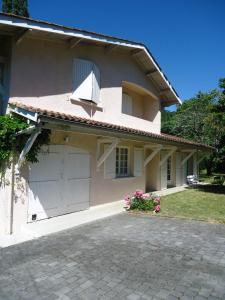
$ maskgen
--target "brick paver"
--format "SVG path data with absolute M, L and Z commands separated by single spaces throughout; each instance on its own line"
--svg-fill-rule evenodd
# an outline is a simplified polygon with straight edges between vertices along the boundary
M 211 224 L 202 222 L 123 214 L 115 216 L 59 233 L 0 250 L 0 300 L 8 299 L 12 300 L 23 299 L 35 300 L 40 299 L 52 300 L 57 299 L 65 300 L 76 299 L 128 299 L 132 300 L 141 299 L 225 299 L 225 225 Z

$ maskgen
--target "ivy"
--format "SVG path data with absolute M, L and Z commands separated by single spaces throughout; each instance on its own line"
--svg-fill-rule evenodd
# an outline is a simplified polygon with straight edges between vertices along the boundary
M 20 153 L 24 147 L 28 139 L 29 135 L 25 134 L 20 135 L 16 136 L 14 135 L 21 130 L 25 129 L 29 126 L 26 121 L 18 116 L 10 115 L 0 116 L 0 170 L 2 174 L 5 168 L 10 162 L 13 153 Z M 38 162 L 38 154 L 42 145 L 49 143 L 50 130 L 44 129 L 38 136 L 29 152 L 26 156 L 26 160 L 33 163 Z

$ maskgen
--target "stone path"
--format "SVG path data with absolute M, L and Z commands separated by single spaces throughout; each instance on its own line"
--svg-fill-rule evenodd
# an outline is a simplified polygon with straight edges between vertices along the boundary
M 200 222 L 144 216 L 138 216 L 125 213 L 72 229 L 14 246 L 0 249 L 0 299 L 20 300 L 25 299 L 33 300 L 42 299 L 50 300 L 57 299 L 65 300 L 74 299 L 127 299 L 131 300 L 142 299 L 225 299 L 225 226 Z

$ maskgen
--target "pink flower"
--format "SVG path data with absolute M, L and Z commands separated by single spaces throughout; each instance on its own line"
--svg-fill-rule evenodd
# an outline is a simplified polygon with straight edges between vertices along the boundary
M 138 198 L 142 198 L 143 194 L 143 191 L 141 190 L 136 190 L 136 192 L 134 194 L 135 197 Z
M 159 205 L 160 203 L 160 197 L 158 197 L 154 199 L 154 204 Z
M 130 207 L 131 203 L 131 199 L 129 195 L 127 195 L 124 199 L 125 203 L 125 207 L 128 208 Z
M 158 206 L 155 206 L 155 210 L 153 210 L 157 213 L 160 212 L 161 208 L 160 209 L 160 205 L 156 205 Z

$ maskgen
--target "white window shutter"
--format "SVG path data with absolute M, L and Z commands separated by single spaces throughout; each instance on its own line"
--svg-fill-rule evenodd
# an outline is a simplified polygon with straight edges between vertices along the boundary
M 139 148 L 134 148 L 134 176 L 137 177 L 142 176 L 143 170 L 143 149 Z
M 93 86 L 92 95 L 92 99 L 95 103 L 99 103 L 100 97 L 100 71 L 98 67 L 94 64 L 93 65 Z
M 122 113 L 130 115 L 132 115 L 132 97 L 125 93 L 123 93 L 122 96 Z
M 116 177 L 116 148 L 114 148 L 114 149 L 107 158 L 104 163 L 104 177 L 108 179 L 112 178 L 111 179 Z M 104 147 L 104 151 L 110 146 L 106 145 Z
M 89 61 L 81 59 L 74 59 L 74 82 L 73 86 L 74 92 L 72 96 L 72 97 L 81 99 L 92 100 L 92 95 L 93 75 L 93 63 Z

